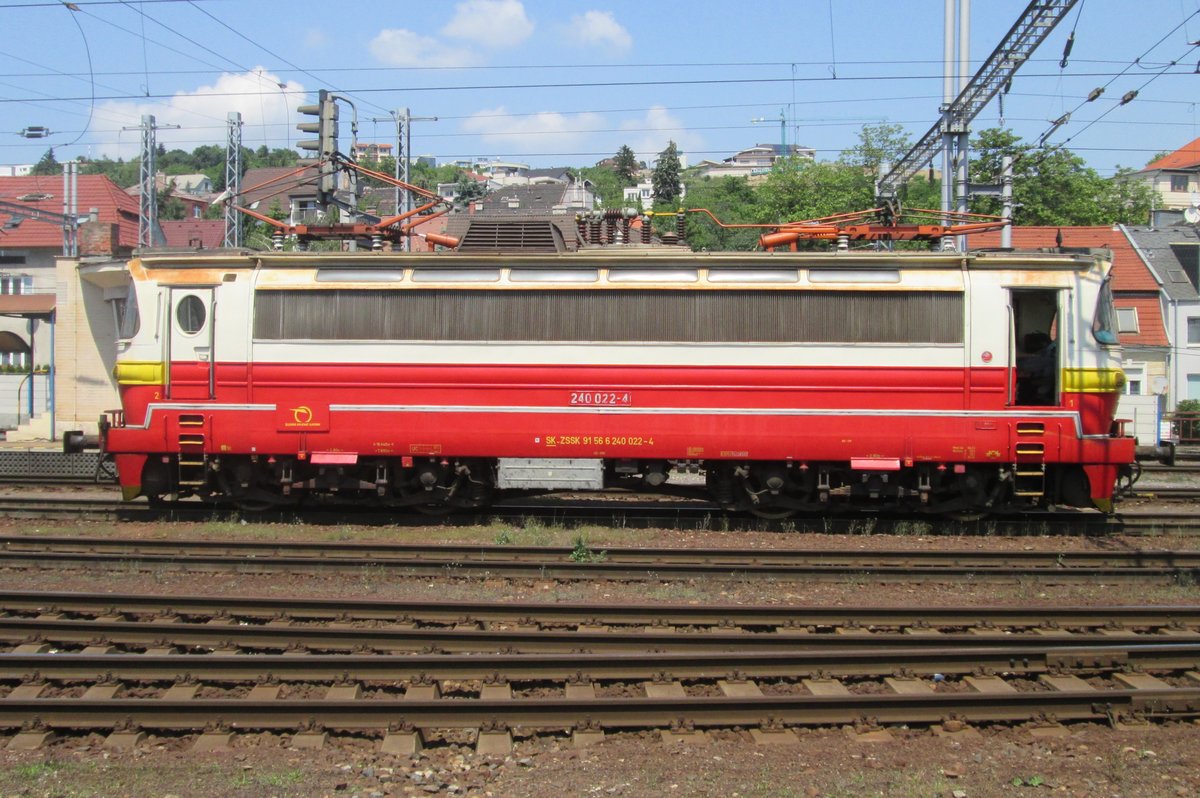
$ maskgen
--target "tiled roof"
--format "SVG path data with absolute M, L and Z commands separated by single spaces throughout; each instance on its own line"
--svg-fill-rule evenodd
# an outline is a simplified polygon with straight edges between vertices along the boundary
M 1063 247 L 1079 247 L 1106 248 L 1113 251 L 1113 291 L 1159 291 L 1159 284 L 1120 230 L 1107 225 L 1079 227 L 1033 226 L 1012 228 L 1012 246 L 1017 249 L 1057 248 L 1056 238 L 1061 230 Z M 994 248 L 1000 246 L 1000 232 L 995 232 L 971 234 L 968 239 L 971 249 Z
M 1173 299 L 1193 301 L 1200 297 L 1196 286 L 1191 280 L 1196 279 L 1195 266 L 1191 265 L 1192 273 L 1189 278 L 1188 269 L 1181 260 L 1184 252 L 1195 252 L 1195 248 L 1200 247 L 1200 232 L 1191 227 L 1177 226 L 1163 228 L 1127 227 L 1126 231 L 1132 238 L 1146 261 L 1161 282 L 1164 292 Z M 1195 264 L 1194 256 L 1190 263 Z
M 93 208 L 97 208 L 99 221 L 119 224 L 119 244 L 125 247 L 136 247 L 138 243 L 138 219 L 139 203 L 137 197 L 130 197 L 105 175 L 79 175 L 77 185 L 78 194 L 76 206 L 81 215 L 86 214 Z M 0 176 L 0 200 L 57 214 L 63 213 L 63 181 L 61 175 L 31 176 Z M 62 245 L 62 227 L 55 221 L 24 219 L 14 227 L 6 227 L 13 217 L 0 208 L 0 248 L 49 248 L 60 249 Z M 20 196 L 43 195 L 41 200 L 21 200 Z
M 314 163 L 297 172 L 302 167 L 265 167 L 250 169 L 243 175 L 241 183 L 242 192 L 238 204 L 244 207 L 253 207 L 254 203 L 263 203 L 256 209 L 260 212 L 265 212 L 276 197 L 279 199 L 281 207 L 286 211 L 289 205 L 288 198 L 294 196 L 311 197 L 316 194 L 315 184 L 318 178 L 318 168 Z
M 208 249 L 220 248 L 224 242 L 224 220 L 186 219 L 184 220 L 170 220 L 160 222 L 167 246 L 174 247 Z
M 1012 232 L 1012 246 L 1017 249 L 1053 248 L 1057 246 L 1056 239 L 1061 230 L 1063 247 L 1107 248 L 1113 251 L 1112 285 L 1116 307 L 1138 307 L 1140 333 L 1120 334 L 1122 344 L 1140 346 L 1167 346 L 1167 339 L 1159 299 L 1160 285 L 1121 230 L 1108 226 L 1088 226 L 1074 227 L 1036 226 L 1032 227 L 1013 227 Z M 1000 232 L 974 233 L 968 239 L 971 249 L 994 248 L 1000 246 Z
M 1179 149 L 1149 164 L 1140 171 L 1146 172 L 1167 169 L 1190 169 L 1200 166 L 1200 138 L 1197 138 Z

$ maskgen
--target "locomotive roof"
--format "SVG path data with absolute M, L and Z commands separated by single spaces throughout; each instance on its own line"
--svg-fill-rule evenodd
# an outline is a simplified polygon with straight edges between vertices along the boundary
M 856 250 L 845 252 L 697 252 L 675 247 L 596 248 L 562 253 L 498 254 L 445 252 L 432 253 L 336 252 L 260 252 L 241 250 L 226 250 L 186 253 L 146 253 L 139 256 L 143 268 L 171 268 L 274 269 L 336 267 L 360 269 L 410 267 L 455 269 L 483 265 L 494 267 L 553 268 L 590 265 L 602 268 L 618 268 L 624 266 L 676 268 L 686 264 L 694 267 L 759 268 L 766 266 L 861 268 L 948 269 L 1087 269 L 1099 261 L 1112 262 L 1110 249 L 974 250 L 966 253 L 954 252 Z

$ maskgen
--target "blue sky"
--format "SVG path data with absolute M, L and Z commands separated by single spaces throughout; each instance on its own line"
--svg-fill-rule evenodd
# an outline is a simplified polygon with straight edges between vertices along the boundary
M 391 123 L 369 121 L 407 105 L 414 115 L 440 118 L 413 126 L 413 151 L 440 159 L 497 158 L 541 165 L 590 165 L 625 144 L 650 157 L 674 139 L 690 162 L 721 159 L 755 142 L 779 142 L 782 112 L 788 141 L 816 148 L 819 158 L 835 158 L 865 123 L 901 123 L 916 139 L 934 122 L 941 97 L 942 0 L 660 1 L 465 0 L 457 3 L 347 3 L 259 0 L 76 1 L 80 12 L 43 0 L 0 0 L 0 163 L 32 163 L 52 144 L 60 161 L 76 155 L 136 157 L 140 134 L 120 128 L 136 125 L 144 112 L 181 128 L 158 133 L 166 147 L 223 144 L 226 112 L 243 113 L 245 145 L 294 146 L 297 106 L 311 101 L 316 88 L 332 88 L 351 95 L 359 107 L 361 140 L 393 141 Z M 1174 150 L 1200 135 L 1200 46 L 1200 0 L 1082 0 L 1019 72 L 1004 103 L 1004 122 L 1027 140 L 1037 140 L 1053 119 L 1079 105 L 1093 88 L 1110 83 L 1102 99 L 1083 105 L 1049 141 L 1064 141 L 1104 175 L 1120 164 L 1139 167 L 1160 150 Z M 992 51 L 1027 4 L 1024 0 L 977 0 L 972 4 L 971 71 Z M 30 125 L 49 126 L 56 135 L 31 142 L 12 134 Z M 974 129 L 999 125 L 1000 108 L 995 99 L 976 120 Z M 1064 40 L 1074 26 L 1077 39 L 1068 66 L 1060 70 Z M 1136 101 L 1115 108 L 1123 93 L 1141 88 Z

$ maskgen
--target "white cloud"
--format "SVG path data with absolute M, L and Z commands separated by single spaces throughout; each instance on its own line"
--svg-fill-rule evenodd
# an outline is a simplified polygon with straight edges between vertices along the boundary
M 499 48 L 515 46 L 530 37 L 535 25 L 530 21 L 520 0 L 466 0 L 456 5 L 454 18 L 440 31 L 447 36 L 464 39 Z
M 568 36 L 583 46 L 607 47 L 618 52 L 625 52 L 631 48 L 633 41 L 628 31 L 616 20 L 611 12 L 591 10 L 571 18 L 568 29 Z
M 142 115 L 153 114 L 158 125 L 180 125 L 181 129 L 159 129 L 156 139 L 168 149 L 176 147 L 190 151 L 204 142 L 224 146 L 226 135 L 224 125 L 229 112 L 240 112 L 243 120 L 243 140 L 246 147 L 255 147 L 264 142 L 271 147 L 284 147 L 289 136 L 293 142 L 300 134 L 292 128 L 298 122 L 294 108 L 306 102 L 303 85 L 294 81 L 284 81 L 278 76 L 259 67 L 248 73 L 223 73 L 212 85 L 202 86 L 191 92 L 178 92 L 172 98 L 154 102 L 110 101 L 97 104 L 97 114 L 125 126 L 140 126 Z M 136 158 L 140 151 L 140 132 L 126 131 L 99 143 L 97 153 L 113 157 Z
M 664 106 L 653 106 L 647 110 L 642 118 L 624 121 L 620 125 L 620 130 L 638 134 L 625 142 L 633 149 L 639 160 L 643 160 L 652 165 L 659 153 L 667 147 L 669 141 L 674 140 L 681 154 L 685 155 L 690 151 L 702 151 L 704 142 L 702 136 L 686 129 L 682 121 L 668 112 Z
M 509 115 L 502 105 L 496 108 L 479 111 L 463 122 L 462 127 L 463 132 L 480 134 L 485 144 L 504 147 L 512 150 L 532 152 L 565 151 L 583 142 L 591 135 L 588 131 L 594 130 L 602 124 L 604 118 L 594 113 L 566 114 L 555 112 L 541 112 L 529 115 Z
M 459 67 L 473 65 L 477 60 L 473 53 L 466 49 L 449 45 L 431 37 L 422 36 L 406 29 L 389 28 L 381 30 L 369 44 L 369 50 L 376 59 L 385 64 L 402 67 L 426 66 L 435 67 Z
M 304 46 L 310 49 L 319 49 L 325 47 L 328 42 L 328 37 L 322 29 L 318 28 L 310 28 L 305 33 L 303 39 Z

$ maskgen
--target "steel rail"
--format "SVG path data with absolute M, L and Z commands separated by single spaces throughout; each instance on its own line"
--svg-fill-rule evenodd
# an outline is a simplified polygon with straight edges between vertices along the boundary
M 731 578 L 765 580 L 839 581 L 849 578 L 867 578 L 875 582 L 899 583 L 946 580 L 1007 584 L 1033 578 L 1049 584 L 1109 582 L 1171 582 L 1200 579 L 1200 565 L 1187 562 L 1176 565 L 1069 565 L 1064 555 L 1062 566 L 1017 564 L 1006 566 L 939 564 L 890 565 L 865 557 L 860 562 L 768 564 L 751 561 L 719 563 L 657 561 L 629 562 L 573 562 L 566 556 L 545 555 L 542 559 L 510 559 L 449 556 L 423 559 L 364 559 L 287 556 L 244 557 L 215 554 L 167 554 L 41 551 L 0 549 L 0 566 L 48 569 L 114 567 L 145 570 L 185 570 L 190 572 L 283 573 L 360 573 L 366 570 L 388 570 L 404 576 L 449 576 L 457 578 L 494 577 L 568 580 L 597 579 L 629 581 Z
M 768 566 L 807 567 L 935 567 L 1072 569 L 1077 567 L 1144 568 L 1200 568 L 1200 549 L 1085 550 L 1043 549 L 1013 550 L 895 549 L 847 550 L 843 548 L 786 548 L 606 547 L 590 554 L 603 558 L 603 564 L 661 566 L 690 565 L 745 567 Z M 221 540 L 190 538 L 155 539 L 41 535 L 0 535 L 0 555 L 42 554 L 134 557 L 174 558 L 203 557 L 228 559 L 349 561 L 352 565 L 410 564 L 430 560 L 439 565 L 528 562 L 540 565 L 568 561 L 577 550 L 571 547 L 469 544 L 436 544 L 381 542 L 344 542 Z
M 233 729 L 290 730 L 318 725 L 326 729 L 353 731 L 383 731 L 400 727 L 433 728 L 576 728 L 631 729 L 638 728 L 760 726 L 769 724 L 808 725 L 855 724 L 868 717 L 884 724 L 934 724 L 953 716 L 965 722 L 1020 722 L 1048 716 L 1061 720 L 1110 720 L 1125 713 L 1162 718 L 1194 717 L 1200 713 L 1200 688 L 1018 692 L 1000 695 L 985 693 L 875 694 L 836 696 L 804 696 L 557 699 L 388 700 L 372 699 L 347 700 L 149 699 L 8 698 L 0 701 L 0 727 L 21 727 L 34 718 L 52 729 L 111 729 L 115 727 L 195 731 L 221 724 Z
M 11 613 L 118 615 L 182 616 L 205 619 L 224 618 L 230 622 L 263 622 L 281 618 L 293 621 L 377 621 L 437 624 L 495 623 L 525 625 L 657 625 L 730 627 L 857 628 L 877 627 L 920 629 L 959 628 L 1064 628 L 1115 629 L 1136 627 L 1177 628 L 1200 626 L 1200 605 L 1127 606 L 1059 606 L 899 607 L 885 606 L 841 607 L 800 605 L 575 603 L 469 601 L 414 601 L 371 599 L 314 599 L 172 594 L 168 595 L 0 590 L 0 611 Z
M 489 524 L 498 521 L 520 524 L 534 518 L 549 524 L 573 525 L 594 524 L 618 524 L 623 527 L 713 530 L 715 519 L 728 519 L 720 527 L 730 531 L 861 532 L 865 523 L 875 532 L 910 529 L 914 522 L 927 524 L 942 532 L 1000 534 L 1026 534 L 1031 530 L 1069 534 L 1200 534 L 1200 521 L 1193 512 L 1149 512 L 1132 510 L 1110 517 L 1093 511 L 1031 511 L 1019 514 L 996 515 L 966 522 L 939 516 L 881 510 L 877 512 L 840 512 L 834 515 L 804 516 L 775 521 L 731 514 L 708 502 L 683 503 L 610 498 L 583 500 L 501 502 L 487 508 L 438 518 L 438 525 L 468 526 Z M 301 518 L 312 524 L 366 524 L 411 527 L 429 527 L 431 518 L 399 508 L 320 505 L 247 513 L 233 507 L 212 505 L 190 500 L 153 505 L 114 499 L 23 497 L 0 497 L 0 517 L 59 520 L 162 521 L 210 521 L 214 519 L 251 519 L 263 522 L 289 522 Z
M 987 628 L 958 635 L 916 635 L 848 629 L 842 633 L 818 634 L 784 628 L 770 634 L 718 629 L 702 634 L 684 634 L 650 627 L 625 630 L 574 630 L 415 628 L 405 625 L 371 627 L 220 623 L 143 622 L 0 617 L 0 641 L 15 645 L 53 644 L 59 646 L 117 645 L 142 649 L 181 647 L 192 649 L 276 651 L 297 650 L 338 651 L 454 652 L 509 651 L 524 653 L 642 651 L 787 651 L 815 647 L 847 649 L 864 646 L 897 648 L 918 647 L 938 648 L 1032 644 L 1045 645 L 1048 637 L 1062 645 L 1081 647 L 1200 641 L 1200 632 L 1183 628 L 1145 634 L 1122 629 L 1080 633 L 1049 629 L 1038 632 L 1013 634 Z
M 247 574 L 274 573 L 353 573 L 368 569 L 387 569 L 414 576 L 536 578 L 561 580 L 582 579 L 607 579 L 627 581 L 732 578 L 820 581 L 870 576 L 871 581 L 897 583 L 943 579 L 962 579 L 985 583 L 1012 583 L 1033 577 L 1052 584 L 1087 582 L 1169 582 L 1200 577 L 1200 566 L 1080 566 L 1057 568 L 1042 566 L 1017 566 L 1002 568 L 973 565 L 894 566 L 871 563 L 820 565 L 764 565 L 747 562 L 722 564 L 654 562 L 648 563 L 589 562 L 479 559 L 376 560 L 320 559 L 309 557 L 257 557 L 244 559 L 214 555 L 166 555 L 0 551 L 0 564 L 9 567 L 19 566 L 45 568 L 115 566 L 130 568 L 137 564 L 144 570 L 230 571 Z
M 146 682 L 201 681 L 205 683 L 268 682 L 375 682 L 457 680 L 592 682 L 597 681 L 878 677 L 903 673 L 922 676 L 999 672 L 1018 677 L 1070 671 L 1092 673 L 1129 669 L 1144 671 L 1184 671 L 1200 667 L 1200 642 L 1079 647 L 1047 640 L 1014 645 L 953 647 L 921 646 L 879 649 L 860 639 L 859 648 L 823 650 L 819 646 L 782 652 L 552 653 L 533 655 L 483 653 L 423 655 L 222 655 L 76 654 L 72 653 L 0 654 L 0 679 L 33 682 L 48 680 Z

